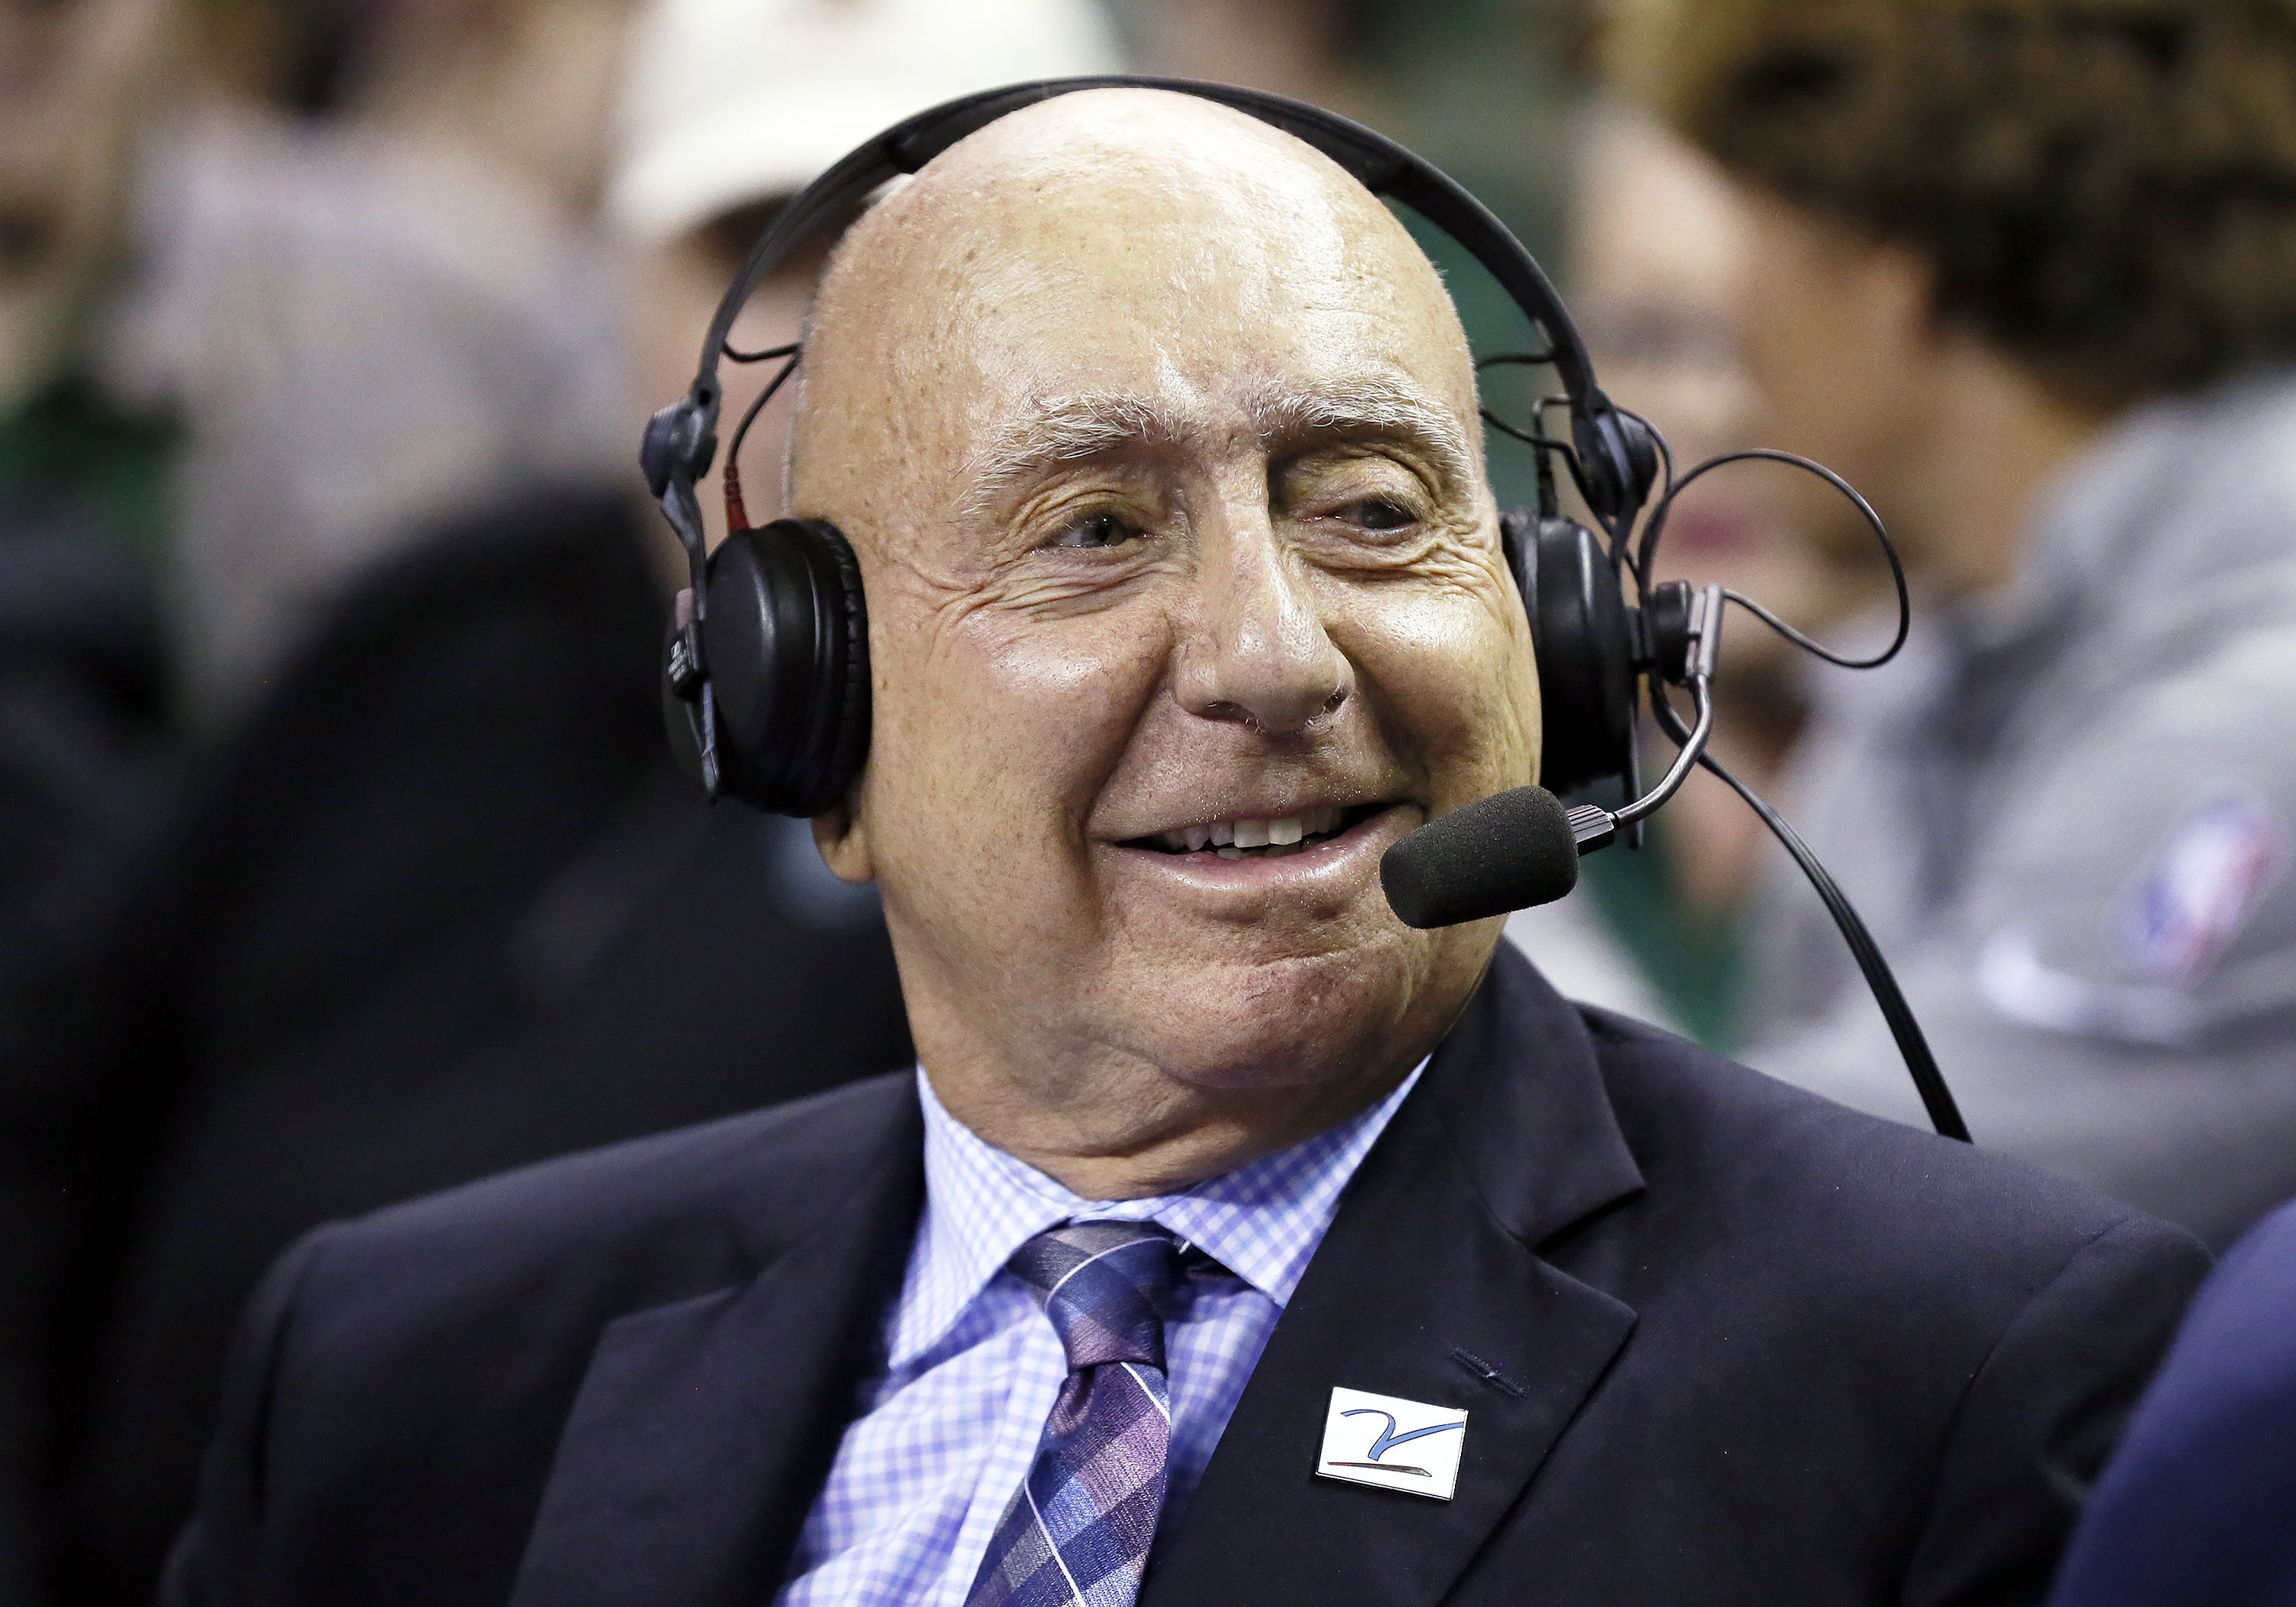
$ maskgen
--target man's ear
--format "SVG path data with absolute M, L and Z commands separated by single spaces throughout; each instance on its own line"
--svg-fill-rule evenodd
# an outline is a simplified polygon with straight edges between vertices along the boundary
M 825 864 L 842 881 L 857 885 L 873 881 L 875 874 L 865 827 L 857 805 L 859 790 L 857 783 L 835 807 L 810 820 L 815 843 Z

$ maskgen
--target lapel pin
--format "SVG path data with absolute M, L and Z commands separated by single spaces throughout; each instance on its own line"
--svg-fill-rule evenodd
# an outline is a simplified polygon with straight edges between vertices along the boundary
M 1321 1476 L 1447 1501 L 1453 1499 L 1468 1412 L 1335 1386 L 1332 1391 L 1316 1471 Z

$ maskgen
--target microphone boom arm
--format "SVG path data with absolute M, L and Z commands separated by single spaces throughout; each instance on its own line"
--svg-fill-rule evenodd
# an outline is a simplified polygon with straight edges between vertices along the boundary
M 1620 828 L 1629 827 L 1652 815 L 1677 794 L 1702 758 L 1711 735 L 1715 716 L 1710 685 L 1718 660 L 1720 629 L 1726 594 L 1722 587 L 1710 585 L 1692 594 L 1686 625 L 1679 644 L 1681 663 L 1669 677 L 1687 686 L 1693 697 L 1696 723 L 1687 733 L 1669 730 L 1681 749 L 1666 775 L 1652 789 L 1612 812 L 1583 804 L 1567 811 L 1581 856 L 1610 844 Z M 1654 701 L 1656 685 L 1666 666 L 1652 667 Z

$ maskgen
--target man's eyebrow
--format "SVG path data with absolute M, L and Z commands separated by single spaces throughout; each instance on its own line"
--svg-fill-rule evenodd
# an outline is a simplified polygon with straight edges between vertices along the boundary
M 1027 418 L 1009 425 L 969 456 L 962 478 L 972 488 L 963 509 L 968 515 L 986 512 L 1013 485 L 1063 462 L 1090 457 L 1132 441 L 1175 439 L 1181 431 L 1149 402 L 1130 395 L 1083 395 L 1048 399 Z
M 1273 390 L 1254 398 L 1250 406 L 1255 427 L 1264 439 L 1281 440 L 1318 436 L 1387 435 L 1409 439 L 1433 455 L 1444 478 L 1456 485 L 1472 485 L 1477 476 L 1473 448 L 1453 414 L 1404 387 L 1366 378 L 1301 391 Z
M 1047 400 L 1027 418 L 1009 425 L 970 456 L 962 478 L 972 488 L 963 508 L 968 515 L 988 512 L 1012 486 L 1062 463 L 1085 458 L 1131 443 L 1178 440 L 1189 432 L 1189 422 L 1168 417 L 1152 403 L 1132 394 L 1070 396 Z M 1472 447 L 1450 413 L 1405 388 L 1368 380 L 1303 389 L 1270 389 L 1250 398 L 1245 406 L 1254 430 L 1263 440 L 1285 441 L 1308 437 L 1374 434 L 1406 437 L 1433 455 L 1446 480 L 1469 485 L 1477 478 Z

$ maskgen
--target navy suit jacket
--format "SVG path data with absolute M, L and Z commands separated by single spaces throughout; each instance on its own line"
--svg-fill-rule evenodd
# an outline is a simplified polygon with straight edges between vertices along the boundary
M 1483 986 L 1359 1171 L 1242 1395 L 1184 1523 L 1160 1537 L 1141 1600 L 1149 1607 L 1436 1603 L 1995 1603 L 2039 1601 L 2076 1511 L 2207 1263 L 2182 1232 L 2028 1167 L 1838 1108 L 1638 1024 L 1566 1003 L 1504 945 Z M 551 1163 L 315 1233 L 274 1270 L 245 1323 L 199 1511 L 171 1562 L 165 1603 L 758 1607 L 770 1601 L 875 1359 L 922 1206 L 922 1119 L 907 1077 Z M 1314 1476 L 1334 1385 L 1471 1410 L 1455 1499 L 1446 1503 Z
M 2054 1600 L 2067 1607 L 2296 1607 L 2296 1204 L 2268 1218 L 2236 1246 L 2204 1290 L 2159 1377 L 2149 1390 L 2081 1524 Z

